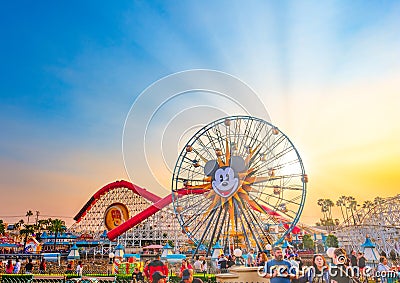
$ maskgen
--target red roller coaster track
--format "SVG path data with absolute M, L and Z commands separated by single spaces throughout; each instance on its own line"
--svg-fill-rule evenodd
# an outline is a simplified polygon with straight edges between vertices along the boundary
M 110 191 L 121 187 L 130 189 L 134 193 L 143 197 L 152 203 L 154 203 L 147 208 L 112 230 L 107 233 L 107 237 L 111 240 L 113 240 L 117 237 L 156 213 L 172 203 L 172 194 L 162 198 L 138 186 L 126 181 L 120 180 L 109 184 L 103 187 L 93 195 L 74 218 L 77 223 L 81 221 L 81 220 L 96 202 L 104 195 Z M 190 194 L 201 194 L 205 191 L 201 189 L 182 189 L 177 192 L 179 196 Z M 281 220 L 285 219 L 278 213 L 264 206 L 263 209 L 269 214 L 276 217 Z M 292 229 L 292 233 L 296 234 L 300 232 L 300 228 L 296 226 Z M 290 226 L 284 222 L 284 226 L 287 230 Z M 253 209 L 258 210 L 254 206 Z

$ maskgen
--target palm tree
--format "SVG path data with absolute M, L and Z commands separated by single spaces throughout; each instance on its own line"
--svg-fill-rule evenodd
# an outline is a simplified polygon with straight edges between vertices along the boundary
M 26 215 L 28 219 L 26 220 L 28 220 L 27 223 L 29 226 L 29 220 L 30 216 L 33 216 L 33 212 L 30 210 L 28 210 L 26 214 Z
M 16 223 L 14 225 L 14 229 L 19 229 L 24 223 L 24 221 L 25 220 L 21 219 Z
M 354 213 L 357 209 L 357 202 L 354 197 L 350 196 L 347 199 L 347 208 L 350 210 L 352 217 L 354 225 L 356 225 L 356 220 L 354 216 Z
M 362 206 L 362 208 L 367 209 L 369 209 L 373 207 L 374 205 L 375 204 L 371 201 L 367 200 L 366 202 L 365 200 Z
M 345 218 L 345 216 L 343 208 L 345 206 L 346 202 L 346 196 L 340 196 L 336 203 L 336 206 L 340 207 L 340 208 L 342 215 L 343 218 L 343 222 L 345 222 L 347 218 Z
M 325 204 L 325 199 L 318 199 L 317 202 L 318 205 L 321 206 L 321 211 L 323 214 L 323 219 L 326 219 L 327 217 L 326 212 L 327 214 L 327 208 Z
M 333 201 L 329 199 L 325 199 L 324 202 L 324 203 L 327 208 L 329 216 L 329 219 L 332 219 L 332 207 L 335 205 Z
M 380 197 L 377 197 L 374 199 L 374 203 L 375 205 L 379 205 L 383 203 L 384 201 L 384 199 Z
M 65 223 L 64 221 L 59 219 L 53 219 L 55 220 L 48 219 L 52 221 L 51 222 L 48 228 L 49 231 L 54 232 L 55 237 L 54 240 L 54 252 L 56 249 L 56 243 L 58 235 L 58 233 L 62 233 L 66 230 Z
M 3 235 L 5 232 L 6 228 L 4 223 L 3 220 L 0 219 L 0 235 Z
M 26 244 L 27 240 L 29 236 L 30 236 L 35 233 L 34 225 L 24 224 L 24 228 L 20 230 L 20 235 L 23 236 L 24 236 L 24 245 L 23 249 L 25 252 Z

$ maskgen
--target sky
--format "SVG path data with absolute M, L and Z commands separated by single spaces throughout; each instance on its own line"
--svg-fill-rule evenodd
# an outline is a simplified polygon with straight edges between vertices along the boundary
M 315 201 L 320 198 L 329 198 L 335 201 L 342 195 L 353 195 L 360 203 L 378 197 L 394 196 L 399 192 L 400 176 L 400 3 L 395 1 L 119 1 L 1 1 L 0 6 L 0 107 L 0 219 L 13 223 L 23 217 L 27 210 L 40 211 L 41 217 L 63 218 L 68 224 L 90 197 L 101 187 L 116 180 L 125 179 L 163 196 L 169 191 L 153 187 L 155 179 L 131 173 L 125 165 L 122 144 L 125 121 L 133 104 L 147 88 L 159 80 L 174 73 L 195 69 L 209 69 L 228 74 L 242 81 L 254 91 L 266 109 L 272 123 L 280 128 L 292 141 L 301 155 L 309 179 L 306 203 L 300 221 L 309 224 L 315 223 L 321 214 Z M 179 100 L 166 104 L 161 113 L 185 111 L 195 106 L 209 112 L 213 108 L 219 113 L 235 113 L 236 107 L 205 95 L 190 94 Z M 169 124 L 160 114 L 152 121 L 153 129 L 167 129 Z M 141 106 L 143 111 L 154 113 L 153 97 L 147 97 Z M 145 133 L 139 132 L 129 140 L 124 144 L 142 145 Z M 169 153 L 171 160 L 178 156 L 180 140 Z M 161 153 L 150 146 L 145 149 L 150 158 Z M 251 112 L 260 104 L 256 103 L 246 109 Z M 139 118 L 137 124 L 150 122 Z M 186 113 L 179 118 L 191 119 Z M 246 102 L 247 95 L 238 99 Z M 183 140 L 188 134 L 179 133 Z

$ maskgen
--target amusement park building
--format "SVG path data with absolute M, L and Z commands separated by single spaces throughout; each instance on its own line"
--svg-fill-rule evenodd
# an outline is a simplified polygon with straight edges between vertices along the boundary
M 127 181 L 116 181 L 105 186 L 96 192 L 83 207 L 74 218 L 76 222 L 67 230 L 76 235 L 88 234 L 92 236 L 94 241 L 99 241 L 100 244 L 106 246 L 116 245 L 116 243 L 120 243 L 126 248 L 137 248 L 152 243 L 165 244 L 168 240 L 172 240 L 176 246 L 181 246 L 188 239 L 186 235 L 182 233 L 179 223 L 177 221 L 171 206 L 159 207 L 154 210 L 154 214 L 142 215 L 145 210 L 161 199 L 160 197 Z M 108 232 L 133 217 L 139 216 L 141 218 L 138 224 L 121 235 L 113 242 L 109 241 L 107 237 Z

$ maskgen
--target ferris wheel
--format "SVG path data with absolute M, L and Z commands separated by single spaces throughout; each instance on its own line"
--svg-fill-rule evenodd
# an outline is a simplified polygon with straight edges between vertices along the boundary
M 205 246 L 208 254 L 217 240 L 226 250 L 244 246 L 264 250 L 267 244 L 278 244 L 291 232 L 295 230 L 305 202 L 307 177 L 299 154 L 288 137 L 272 124 L 261 119 L 248 116 L 232 116 L 217 120 L 207 125 L 197 132 L 188 142 L 181 152 L 176 163 L 172 179 L 172 197 L 174 210 L 182 229 L 197 246 Z

